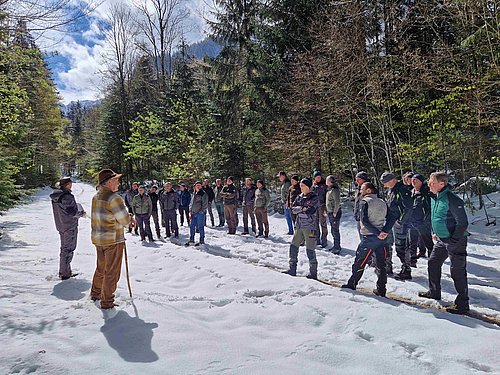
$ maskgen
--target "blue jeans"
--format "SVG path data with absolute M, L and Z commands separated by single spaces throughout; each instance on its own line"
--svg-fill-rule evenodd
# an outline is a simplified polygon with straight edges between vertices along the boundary
M 283 207 L 284 213 L 288 226 L 288 232 L 291 234 L 295 233 L 294 232 L 294 227 L 292 218 L 291 214 L 291 210 L 288 208 L 286 208 L 286 204 L 284 203 L 283 202 Z
M 199 212 L 197 213 L 192 215 L 192 218 L 190 224 L 190 241 L 194 241 L 195 234 L 196 230 L 196 228 L 198 228 L 200 235 L 200 241 L 204 241 L 205 233 L 204 234 L 205 213 L 203 212 Z

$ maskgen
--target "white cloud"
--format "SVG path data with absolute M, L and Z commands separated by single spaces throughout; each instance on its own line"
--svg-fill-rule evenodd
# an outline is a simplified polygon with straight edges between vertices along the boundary
M 134 0 L 104 0 L 93 12 L 88 19 L 90 24 L 89 28 L 81 34 L 81 38 L 93 44 L 92 46 L 83 45 L 77 42 L 72 35 L 50 30 L 40 38 L 39 43 L 44 51 L 49 52 L 55 51 L 69 60 L 69 67 L 66 71 L 56 72 L 56 80 L 60 94 L 64 103 L 77 100 L 92 100 L 100 97 L 103 89 L 104 80 L 100 72 L 103 68 L 103 53 L 108 49 L 103 40 L 99 24 L 107 19 L 110 8 L 113 4 L 127 2 L 132 5 Z M 206 6 L 206 0 L 187 0 L 185 4 L 190 11 L 189 24 L 186 30 L 186 37 L 189 42 L 194 42 L 206 37 L 203 31 L 205 27 L 205 22 L 203 18 L 203 13 Z M 71 0 L 78 4 L 84 4 L 95 3 L 95 0 Z

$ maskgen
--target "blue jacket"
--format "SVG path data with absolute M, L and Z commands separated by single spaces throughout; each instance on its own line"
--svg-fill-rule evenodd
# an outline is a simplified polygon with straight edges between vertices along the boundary
M 180 189 L 177 193 L 179 196 L 179 206 L 189 206 L 191 201 L 191 195 L 188 190 L 180 191 Z

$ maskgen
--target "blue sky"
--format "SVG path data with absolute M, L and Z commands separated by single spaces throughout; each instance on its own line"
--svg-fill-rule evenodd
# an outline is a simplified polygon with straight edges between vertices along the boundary
M 67 105 L 70 101 L 83 100 L 94 100 L 102 96 L 103 77 L 100 73 L 103 65 L 102 56 L 106 48 L 105 40 L 98 26 L 104 24 L 107 12 L 112 2 L 131 1 L 133 0 L 104 0 L 100 6 L 87 17 L 81 19 L 71 27 L 72 31 L 62 32 L 51 31 L 44 34 L 38 41 L 45 53 L 47 61 L 60 94 L 63 103 Z M 206 36 L 204 31 L 205 25 L 202 15 L 205 2 L 201 0 L 185 0 L 185 6 L 191 11 L 185 27 L 190 31 L 186 33 L 187 42 L 197 42 Z

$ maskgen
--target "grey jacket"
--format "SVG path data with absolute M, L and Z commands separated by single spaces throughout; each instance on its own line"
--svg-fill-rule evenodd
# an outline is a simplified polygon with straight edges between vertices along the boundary
M 220 194 L 224 186 L 222 184 L 218 186 L 216 185 L 214 188 L 214 199 L 215 203 L 221 203 L 223 202 L 223 198 Z
M 360 233 L 365 236 L 372 235 L 379 235 L 384 226 L 388 210 L 388 206 L 384 200 L 378 198 L 376 194 L 368 194 L 363 197 L 360 202 L 360 214 L 359 212 L 360 220 Z
M 142 195 L 138 194 L 133 198 L 131 206 L 132 208 L 133 214 L 135 215 L 139 214 L 140 215 L 146 214 L 151 215 L 152 211 L 152 203 L 151 199 L 148 194 L 147 195 L 146 193 L 141 196 Z
M 269 205 L 271 201 L 269 190 L 265 189 L 267 188 L 263 188 L 261 189 L 257 189 L 255 190 L 255 194 L 254 207 L 257 208 L 267 208 Z
M 56 228 L 61 233 L 78 227 L 78 219 L 86 213 L 82 209 L 79 209 L 74 197 L 71 192 L 71 190 L 63 189 L 65 190 L 55 189 L 51 195 L 50 195 L 53 211 Z
M 203 213 L 207 210 L 208 206 L 209 198 L 207 193 L 202 189 L 201 188 L 198 192 L 194 192 L 191 200 L 190 211 L 193 215 L 199 213 Z
M 335 184 L 327 188 L 328 189 L 326 195 L 326 208 L 328 213 L 332 213 L 335 217 L 340 208 L 340 190 L 337 184 Z
M 286 179 L 282 184 L 281 186 L 280 193 L 281 203 L 286 203 L 287 198 L 289 191 L 289 189 L 291 185 L 291 181 L 287 178 Z
M 170 190 L 168 193 L 166 190 L 161 193 L 159 200 L 160 202 L 160 206 L 162 210 L 174 210 L 178 209 L 179 205 L 179 198 L 177 193 L 173 190 Z
M 318 206 L 318 197 L 314 192 L 310 192 L 307 196 L 302 193 L 296 198 L 291 209 L 293 213 L 297 215 L 295 224 L 298 229 L 303 228 L 314 230 L 316 227 L 316 213 Z

